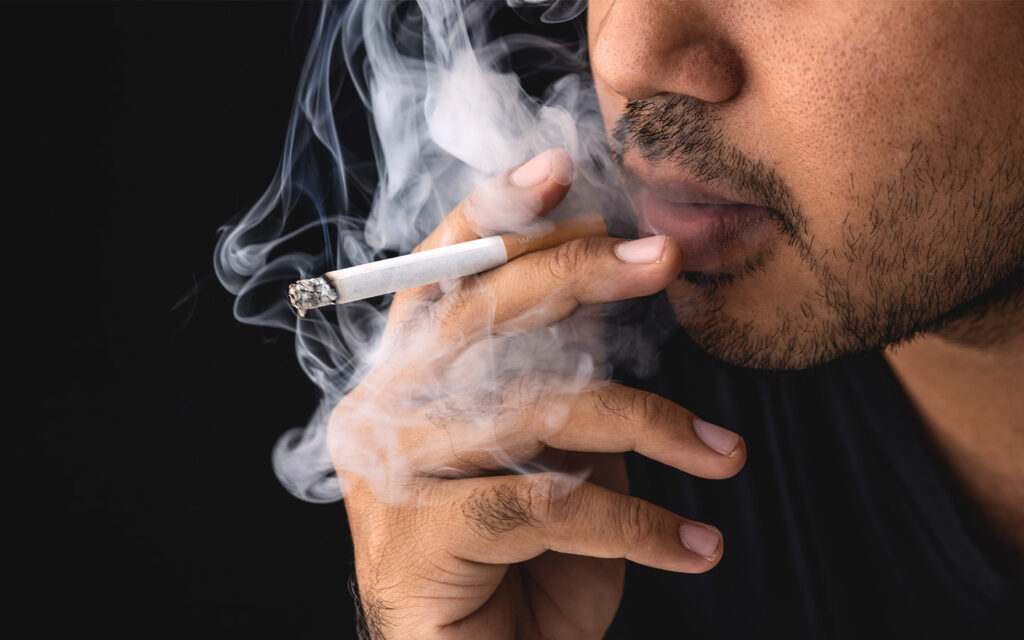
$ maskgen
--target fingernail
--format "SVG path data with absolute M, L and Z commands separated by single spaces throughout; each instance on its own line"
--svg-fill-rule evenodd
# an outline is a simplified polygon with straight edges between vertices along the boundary
M 717 529 L 704 525 L 692 523 L 683 523 L 680 528 L 680 537 L 684 546 L 691 551 L 707 559 L 712 559 L 720 544 L 720 535 Z
M 640 239 L 616 244 L 614 248 L 616 255 L 624 262 L 636 264 L 650 264 L 659 262 L 664 252 L 667 240 L 666 236 L 652 236 Z
M 572 181 L 574 173 L 574 167 L 571 157 L 564 149 L 554 148 L 543 152 L 524 164 L 511 174 L 509 179 L 512 184 L 521 188 L 527 188 L 537 186 L 549 178 L 564 186 L 569 185 Z
M 727 456 L 731 454 L 736 448 L 740 440 L 740 436 L 733 432 L 699 419 L 695 419 L 693 423 L 694 430 L 698 436 L 706 445 L 720 453 Z
M 551 161 L 551 149 L 536 156 L 521 166 L 511 174 L 510 181 L 516 186 L 523 188 L 533 187 L 544 182 L 551 173 L 552 166 Z

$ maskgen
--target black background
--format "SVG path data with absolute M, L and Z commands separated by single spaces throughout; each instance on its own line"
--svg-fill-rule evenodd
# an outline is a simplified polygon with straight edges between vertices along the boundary
M 292 334 L 242 325 L 232 317 L 232 299 L 212 273 L 217 229 L 257 201 L 277 170 L 302 64 L 321 9 L 320 3 L 0 3 L 4 168 L 2 210 L 8 272 L 6 329 L 8 498 L 5 521 L 13 538 L 4 578 L 16 591 L 7 607 L 40 635 L 100 632 L 106 637 L 199 636 L 355 637 L 354 606 L 347 587 L 352 570 L 351 542 L 342 504 L 310 505 L 290 496 L 275 479 L 270 460 L 272 447 L 284 430 L 304 425 L 316 406 L 316 390 L 297 366 Z M 349 83 L 335 97 L 349 162 L 370 159 L 366 124 Z M 574 25 L 540 25 L 529 12 L 516 17 L 507 7 L 494 18 L 493 29 L 530 31 L 570 41 L 578 36 Z M 526 89 L 537 94 L 555 77 L 526 56 L 514 61 Z
M 277 3 L 44 4 L 0 5 L 4 53 L 7 248 L 21 283 L 8 298 L 8 372 L 16 384 L 8 389 L 8 452 L 13 463 L 8 528 L 17 533 L 6 582 L 16 590 L 12 609 L 28 618 L 34 630 L 101 631 L 105 636 L 150 637 L 173 631 L 203 636 L 353 637 L 353 609 L 347 588 L 352 549 L 341 504 L 310 505 L 289 496 L 274 479 L 270 450 L 283 430 L 304 424 L 315 405 L 315 390 L 298 369 L 290 335 L 241 325 L 231 315 L 232 298 L 213 277 L 212 258 L 217 228 L 258 199 L 275 172 L 305 50 L 319 7 Z
M 4 164 L 2 200 L 6 286 L 4 451 L 7 461 L 5 584 L 13 591 L 4 608 L 28 622 L 33 637 L 94 634 L 105 637 L 354 637 L 353 606 L 346 585 L 353 566 L 343 506 L 306 504 L 288 495 L 273 476 L 269 453 L 283 430 L 304 424 L 316 405 L 315 390 L 297 367 L 291 335 L 238 324 L 231 312 L 232 298 L 213 278 L 212 257 L 218 227 L 253 204 L 271 180 L 277 167 L 299 73 L 319 6 L 269 3 L 0 3 Z

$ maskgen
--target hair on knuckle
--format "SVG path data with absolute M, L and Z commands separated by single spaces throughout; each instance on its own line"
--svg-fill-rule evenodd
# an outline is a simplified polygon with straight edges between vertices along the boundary
M 474 490 L 462 505 L 462 512 L 471 529 L 483 537 L 492 538 L 533 522 L 530 496 L 524 496 L 508 485 L 500 485 L 481 490 Z
M 464 322 L 463 317 L 472 307 L 479 294 L 475 281 L 471 279 L 463 279 L 456 283 L 441 299 L 439 307 L 435 310 L 437 314 L 435 320 L 440 327 L 446 328 Z
M 591 250 L 592 238 L 577 238 L 561 244 L 554 249 L 552 259 L 547 263 L 552 276 L 560 280 L 567 280 L 573 278 L 583 267 Z

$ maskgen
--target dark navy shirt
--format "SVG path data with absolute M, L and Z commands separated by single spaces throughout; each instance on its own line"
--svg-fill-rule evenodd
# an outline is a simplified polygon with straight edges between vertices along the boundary
M 980 518 L 960 494 L 937 452 L 933 450 L 904 392 L 880 353 L 854 355 L 802 372 L 757 372 L 727 365 L 700 351 L 682 332 L 675 333 L 660 352 L 661 368 L 656 378 L 624 380 L 675 401 L 705 419 L 742 434 L 749 452 L 744 470 L 729 480 L 703 480 L 633 454 L 627 459 L 633 493 L 684 516 L 713 524 L 724 533 L 724 556 L 717 567 L 702 575 L 677 574 L 629 564 L 624 600 L 608 637 L 613 639 L 790 637 L 794 638 L 1024 638 L 1024 579 L 987 539 Z

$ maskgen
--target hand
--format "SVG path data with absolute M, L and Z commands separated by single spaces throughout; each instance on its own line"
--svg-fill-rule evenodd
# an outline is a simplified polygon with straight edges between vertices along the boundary
M 616 384 L 570 379 L 558 373 L 523 370 L 448 384 L 453 372 L 465 371 L 473 350 L 510 336 L 523 336 L 562 321 L 584 306 L 655 293 L 672 281 L 682 266 L 678 246 L 666 237 L 629 242 L 611 238 L 584 238 L 516 259 L 503 267 L 448 287 L 431 286 L 398 294 L 392 306 L 378 364 L 335 409 L 330 424 L 330 449 L 342 483 L 355 551 L 355 565 L 362 610 L 373 639 L 602 638 L 621 600 L 626 559 L 665 570 L 695 573 L 711 569 L 723 554 L 719 532 L 629 495 L 622 452 L 633 451 L 703 478 L 726 478 L 738 472 L 745 459 L 745 445 L 737 435 L 695 419 L 690 412 L 657 396 Z M 483 218 L 495 202 L 521 213 L 516 225 L 548 212 L 566 195 L 573 168 L 566 153 L 558 149 L 544 153 L 513 178 L 510 171 L 480 186 L 444 220 L 419 249 L 475 239 L 479 233 L 504 231 L 500 222 Z

